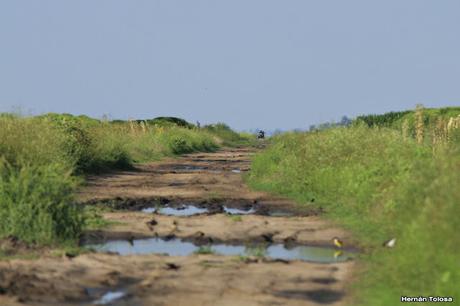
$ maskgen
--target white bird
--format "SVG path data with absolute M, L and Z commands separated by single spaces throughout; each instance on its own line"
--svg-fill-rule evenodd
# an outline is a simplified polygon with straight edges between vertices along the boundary
M 393 238 L 389 240 L 384 242 L 383 245 L 385 247 L 393 248 L 395 246 L 396 242 L 396 238 Z

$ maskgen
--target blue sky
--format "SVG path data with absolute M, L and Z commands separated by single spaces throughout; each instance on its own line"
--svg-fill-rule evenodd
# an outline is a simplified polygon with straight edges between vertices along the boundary
M 0 5 L 0 112 L 21 109 L 24 113 L 65 112 L 100 117 L 105 113 L 114 118 L 147 118 L 170 115 L 204 123 L 223 121 L 240 130 L 255 128 L 273 129 L 306 128 L 311 124 L 340 119 L 342 115 L 352 116 L 413 108 L 418 102 L 430 107 L 460 106 L 460 0 L 389 0 L 383 1 L 361 0 L 287 0 L 231 0 L 226 1 L 154 0 L 78 0 L 72 1 L 52 0 L 1 0 Z

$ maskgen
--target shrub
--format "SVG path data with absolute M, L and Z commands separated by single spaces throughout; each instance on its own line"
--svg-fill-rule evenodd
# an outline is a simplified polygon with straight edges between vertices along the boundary
M 19 168 L 13 167 L 3 160 L 0 164 L 0 221 L 0 236 L 6 236 L 11 235 L 19 238 L 24 241 L 29 242 L 47 244 L 77 239 L 82 229 L 83 219 L 80 210 L 72 202 L 72 194 L 76 186 L 76 180 L 72 178 L 68 169 L 56 164 L 42 165 L 24 165 Z
M 191 129 L 195 126 L 183 119 L 175 117 L 157 117 L 157 118 L 145 120 L 145 123 L 146 121 L 148 125 L 151 125 L 159 127 L 181 127 L 189 129 Z M 137 120 L 138 124 L 139 123 L 143 120 Z
M 64 135 L 55 129 L 49 124 L 38 119 L 32 118 L 20 118 L 11 116 L 0 117 L 0 156 L 10 164 L 15 167 L 19 167 L 25 163 L 31 163 L 35 165 L 43 165 L 52 163 L 56 163 L 66 165 L 73 165 L 73 159 L 61 149 L 64 145 L 65 141 Z

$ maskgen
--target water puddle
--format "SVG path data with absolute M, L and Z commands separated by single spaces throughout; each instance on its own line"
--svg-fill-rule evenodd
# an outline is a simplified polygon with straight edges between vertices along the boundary
M 192 205 L 181 205 L 183 206 L 173 207 L 168 207 L 170 206 L 162 207 L 151 207 L 142 209 L 142 212 L 147 213 L 155 213 L 155 212 L 159 214 L 171 216 L 189 216 L 201 214 L 208 212 L 208 209 L 204 208 L 200 208 Z
M 150 254 L 163 254 L 173 256 L 187 256 L 196 253 L 214 253 L 222 255 L 237 256 L 256 256 L 274 259 L 291 260 L 298 260 L 322 263 L 330 263 L 346 261 L 351 258 L 350 254 L 332 248 L 308 246 L 297 246 L 288 248 L 282 244 L 260 245 L 249 246 L 241 245 L 213 244 L 205 247 L 196 245 L 191 242 L 183 241 L 177 238 L 169 240 L 165 240 L 160 238 L 151 238 L 147 239 L 138 239 L 130 242 L 122 240 L 111 241 L 101 244 L 87 246 L 99 252 L 114 252 L 123 255 Z
M 295 215 L 291 212 L 285 211 L 278 210 L 280 211 L 270 211 L 268 214 L 269 216 L 274 217 L 290 217 Z
M 98 305 L 107 305 L 119 299 L 123 298 L 126 294 L 125 292 L 119 291 L 113 291 L 115 292 L 110 291 L 105 294 L 99 299 L 94 302 L 93 303 L 93 304 Z
M 254 214 L 255 212 L 256 211 L 252 208 L 251 208 L 248 210 L 241 209 L 235 208 L 230 208 L 226 206 L 223 206 L 225 213 L 233 215 L 241 215 Z
M 234 169 L 230 171 L 233 173 L 241 173 L 241 170 L 239 169 Z
M 142 212 L 147 213 L 156 213 L 164 215 L 173 216 L 190 216 L 208 213 L 209 209 L 205 208 L 201 208 L 190 204 L 186 204 L 175 207 L 166 206 L 164 207 L 150 207 L 142 209 Z M 242 215 L 253 214 L 257 211 L 253 208 L 245 209 L 237 208 L 233 208 L 225 206 L 222 206 L 224 212 L 228 214 L 235 215 Z
M 177 166 L 173 166 L 174 170 L 189 171 L 202 171 L 207 169 L 209 168 L 204 166 L 188 165 L 179 165 Z

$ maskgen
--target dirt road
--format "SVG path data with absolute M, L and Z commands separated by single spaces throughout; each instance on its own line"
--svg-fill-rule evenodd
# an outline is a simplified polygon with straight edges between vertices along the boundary
M 243 184 L 242 175 L 249 169 L 251 150 L 231 149 L 215 153 L 187 155 L 181 158 L 141 165 L 136 170 L 91 177 L 78 196 L 82 205 L 102 205 L 112 208 L 103 215 L 112 224 L 105 229 L 86 233 L 81 243 L 93 245 L 97 251 L 72 258 L 44 255 L 38 260 L 14 260 L 0 262 L 0 305 L 92 305 L 96 304 L 117 305 L 307 305 L 342 305 L 347 298 L 346 289 L 355 262 L 331 247 L 331 240 L 335 235 L 348 242 L 350 237 L 343 231 L 322 220 L 316 210 L 302 210 L 289 201 L 258 192 L 251 191 Z

